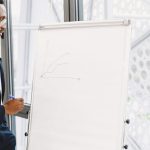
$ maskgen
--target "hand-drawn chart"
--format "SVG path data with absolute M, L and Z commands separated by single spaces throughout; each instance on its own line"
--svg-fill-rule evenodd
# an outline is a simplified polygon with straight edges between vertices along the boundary
M 69 65 L 69 63 L 65 58 L 70 56 L 71 54 L 69 52 L 65 52 L 67 53 L 64 53 L 59 56 L 50 63 L 48 64 L 46 69 L 45 71 L 41 76 L 41 78 L 47 79 L 52 78 L 61 78 L 59 79 L 63 78 L 66 79 L 64 78 L 69 79 L 80 80 L 80 78 L 75 77 L 67 75 L 55 74 L 55 71 L 56 73 L 58 69 L 67 65 Z
M 130 26 L 121 22 L 94 22 L 92 23 L 68 23 L 49 27 L 47 29 L 39 31 L 39 49 L 36 62 L 33 87 L 32 106 L 30 118 L 30 125 L 28 143 L 28 150 L 41 150 L 41 144 L 43 150 L 120 150 L 123 148 L 124 114 L 127 92 L 128 62 L 128 58 L 130 42 Z

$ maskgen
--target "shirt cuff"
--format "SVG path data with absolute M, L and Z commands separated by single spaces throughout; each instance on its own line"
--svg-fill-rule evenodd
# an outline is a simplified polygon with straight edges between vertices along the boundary
M 4 106 L 0 105 L 0 124 L 4 122 L 5 120 L 5 110 Z

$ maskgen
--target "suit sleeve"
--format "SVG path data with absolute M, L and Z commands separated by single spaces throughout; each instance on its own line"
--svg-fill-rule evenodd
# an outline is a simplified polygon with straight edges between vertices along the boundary
M 0 4 L 4 4 L 3 0 L 0 0 Z
M 0 125 L 5 119 L 5 111 L 4 106 L 0 105 Z

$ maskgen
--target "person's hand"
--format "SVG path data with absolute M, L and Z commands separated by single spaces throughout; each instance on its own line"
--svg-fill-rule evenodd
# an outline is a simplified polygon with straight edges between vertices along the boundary
M 0 33 L 3 33 L 6 27 L 6 9 L 4 5 L 2 4 L 0 4 Z
M 12 99 L 7 101 L 4 105 L 5 110 L 6 114 L 11 115 L 13 115 L 23 110 L 24 104 L 24 102 L 22 98 L 18 98 L 14 99 L 12 101 Z

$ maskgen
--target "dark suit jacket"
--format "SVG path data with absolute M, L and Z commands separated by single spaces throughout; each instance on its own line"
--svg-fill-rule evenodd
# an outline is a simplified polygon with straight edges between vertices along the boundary
M 5 111 L 4 106 L 0 105 L 0 124 L 4 122 L 5 122 Z
M 0 57 L 0 80 L 2 87 L 0 89 L 3 91 L 0 91 L 0 121 L 0 125 L 5 122 L 5 110 L 3 105 L 1 105 L 2 102 L 1 102 L 4 96 L 5 88 L 5 84 L 4 73 L 2 65 L 2 60 Z
M 0 0 L 0 4 L 3 4 L 3 0 Z
M 1 90 L 0 92 L 0 125 L 5 122 L 5 110 L 3 105 L 1 105 L 2 95 Z M 1 67 L 0 67 L 0 69 L 3 69 Z M 0 65 L 1 65 L 1 64 L 0 63 Z M 1 81 L 0 80 L 0 82 L 1 82 Z M 1 70 L 0 70 L 0 71 L 1 71 Z
M 0 103 L 0 125 L 5 119 L 5 112 L 4 105 L 3 107 Z M 0 4 L 3 4 L 3 0 L 0 0 Z

